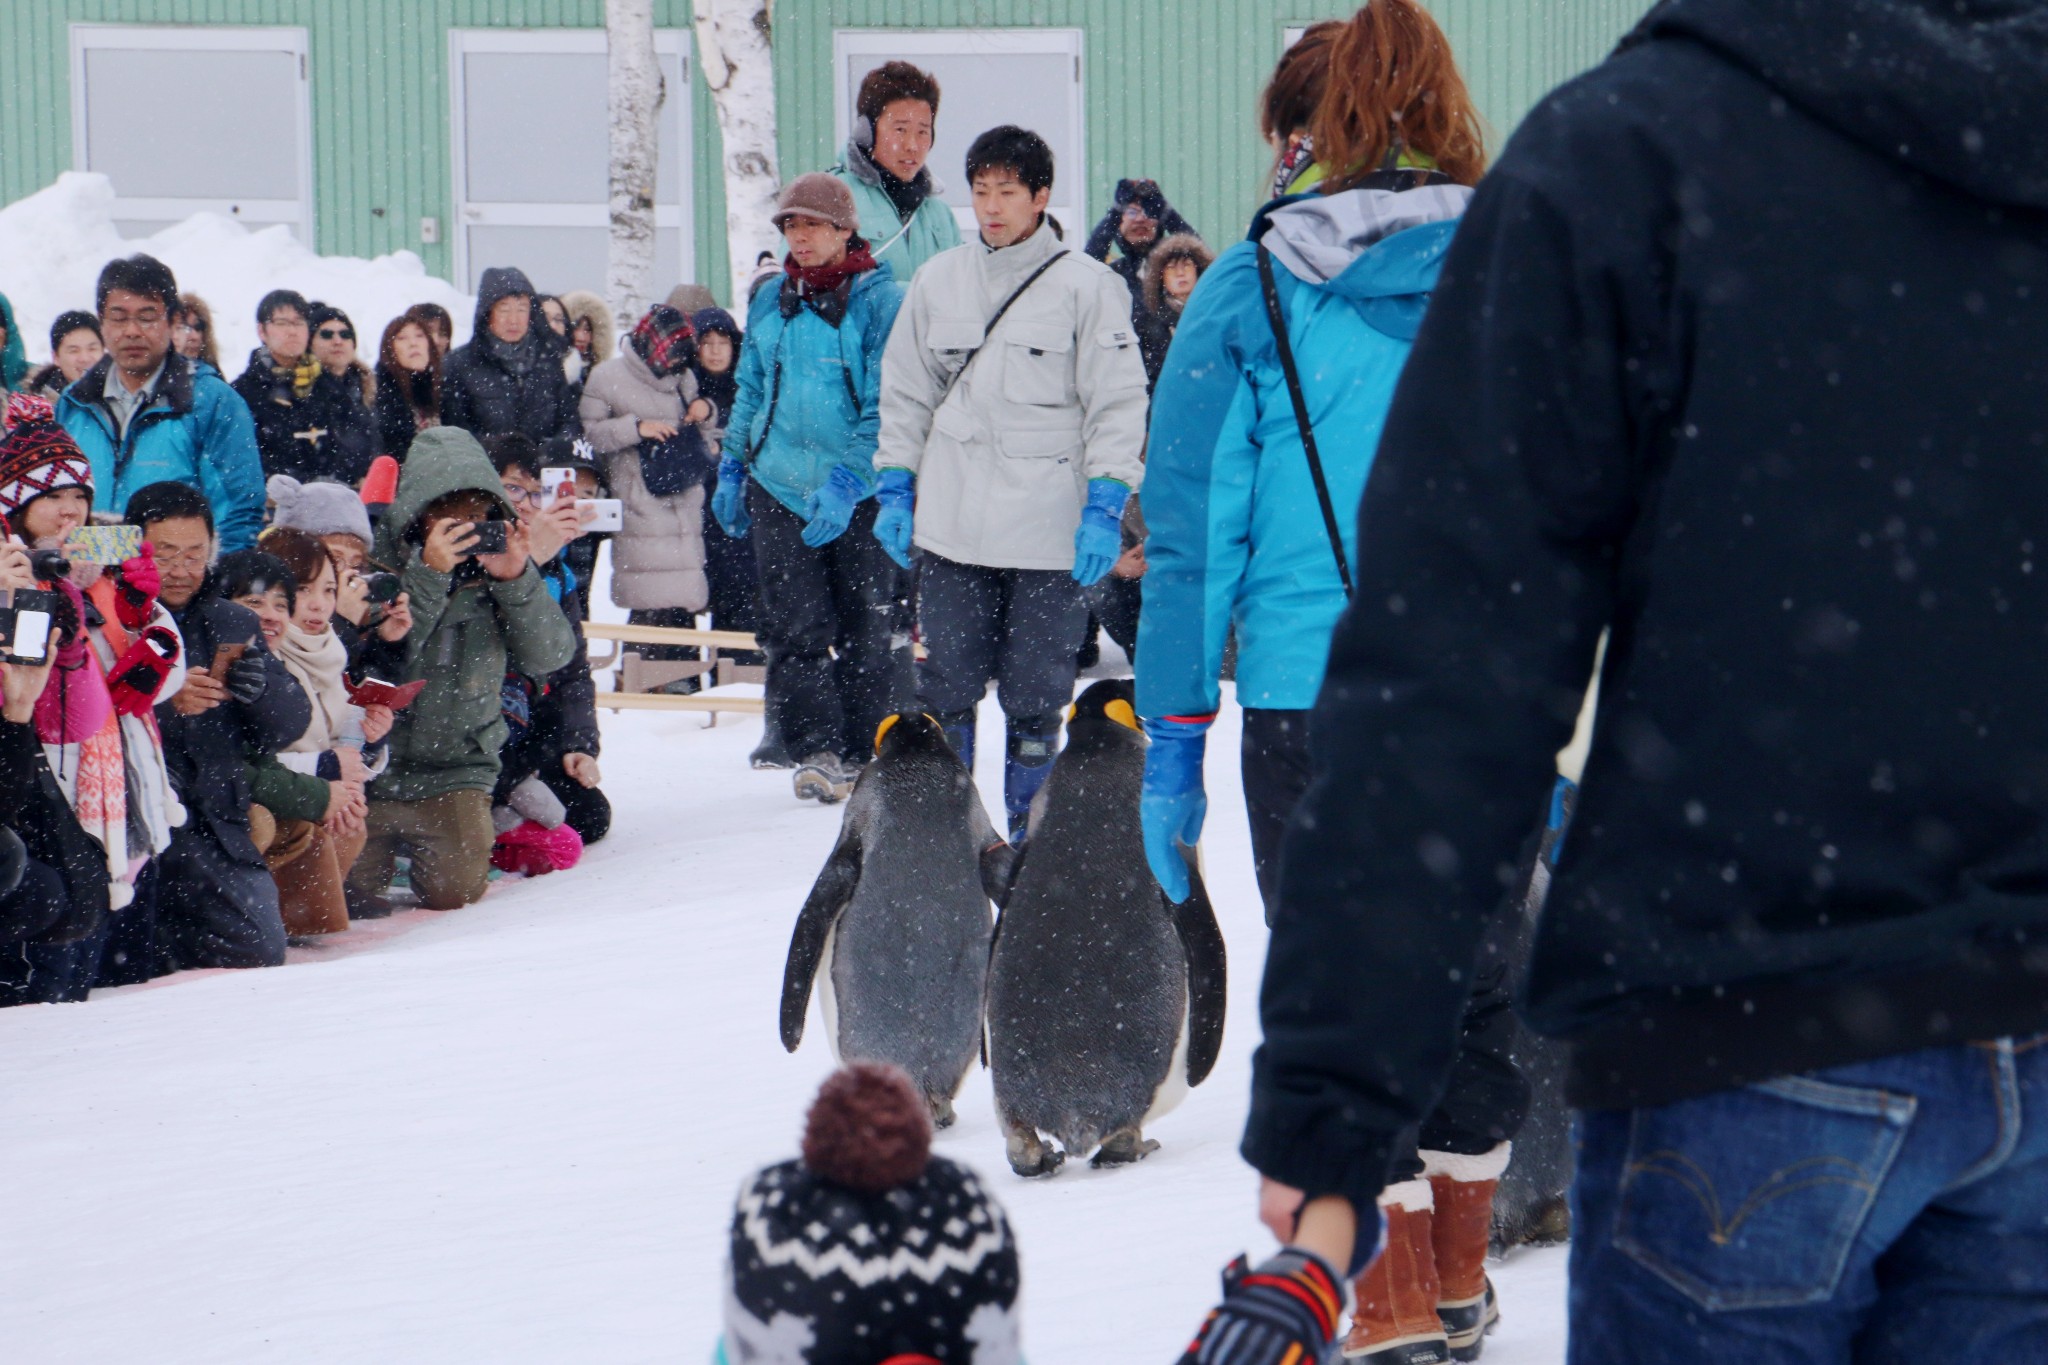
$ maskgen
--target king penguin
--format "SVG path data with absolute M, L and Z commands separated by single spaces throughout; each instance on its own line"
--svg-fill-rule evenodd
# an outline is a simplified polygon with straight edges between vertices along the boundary
M 981 1012 L 992 933 L 991 901 L 1011 876 L 1012 849 L 995 830 L 969 775 L 931 716 L 904 712 L 884 720 L 876 735 L 876 757 L 862 772 L 846 805 L 839 838 L 798 916 L 786 960 L 780 1019 L 782 1044 L 793 1053 L 801 1042 L 814 978 L 836 1060 L 878 1060 L 903 1068 L 922 1091 L 940 1128 L 953 1122 L 953 1101 L 980 1047 Z
M 1223 939 L 1191 856 L 1189 898 L 1177 907 L 1167 900 L 1147 866 L 1138 816 L 1147 741 L 1135 719 L 1129 680 L 1108 680 L 1092 685 L 1073 706 L 1068 740 L 1032 807 L 1028 833 L 1000 919 L 990 962 L 986 1013 L 987 1052 L 1009 1163 L 1020 1176 L 1052 1175 L 1067 1157 L 1094 1151 L 1098 1168 L 1137 1161 L 1159 1146 L 1143 1137 L 1143 1126 L 1172 1109 L 1214 1067 L 1223 1033 L 1227 973 Z

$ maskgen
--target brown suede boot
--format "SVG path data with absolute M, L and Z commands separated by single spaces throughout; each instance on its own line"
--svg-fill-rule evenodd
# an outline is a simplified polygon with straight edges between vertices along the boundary
M 1475 1156 L 1426 1151 L 1422 1153 L 1433 1202 L 1432 1238 L 1440 1285 L 1437 1307 L 1453 1360 L 1471 1361 L 1479 1359 L 1485 1336 L 1499 1321 L 1497 1300 L 1485 1268 L 1492 1222 L 1493 1198 L 1509 1155 L 1509 1144 L 1501 1144 L 1491 1152 Z
M 1423 1180 L 1412 1180 L 1389 1188 L 1381 1197 L 1381 1211 L 1387 1225 L 1386 1249 L 1354 1283 L 1356 1307 L 1352 1326 L 1341 1347 L 1344 1358 L 1379 1365 L 1441 1365 L 1449 1359 L 1448 1340 L 1434 1307 L 1441 1295 L 1433 1244 L 1430 1186 Z

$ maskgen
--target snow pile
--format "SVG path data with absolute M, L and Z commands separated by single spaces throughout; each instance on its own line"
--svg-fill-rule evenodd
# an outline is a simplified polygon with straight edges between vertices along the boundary
M 358 351 L 369 364 L 387 321 L 419 302 L 439 303 L 455 317 L 458 343 L 466 339 L 475 300 L 426 270 L 418 255 L 404 251 L 372 259 L 320 256 L 298 241 L 283 224 L 253 231 L 224 215 L 202 212 L 147 237 L 123 239 L 113 224 L 114 190 L 105 175 L 68 171 L 43 190 L 0 209 L 0 293 L 8 296 L 32 360 L 48 361 L 48 326 L 68 309 L 93 310 L 96 277 L 108 260 L 142 251 L 170 266 L 182 291 L 200 295 L 212 308 L 223 369 L 232 381 L 256 344 L 255 307 L 271 289 L 286 288 L 341 307 L 356 325 Z

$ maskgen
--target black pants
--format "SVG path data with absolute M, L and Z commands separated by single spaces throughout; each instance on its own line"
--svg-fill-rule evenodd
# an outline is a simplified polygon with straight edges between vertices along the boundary
M 1462 1022 L 1460 1044 L 1443 1097 L 1394 1165 L 1393 1181 L 1417 1178 L 1423 1169 L 1416 1148 L 1477 1156 L 1514 1137 L 1528 1112 L 1531 1088 L 1510 1055 L 1516 1041 L 1506 945 L 1513 931 L 1512 916 L 1506 916 L 1496 938 L 1483 950 Z M 1311 783 L 1308 710 L 1245 709 L 1241 762 L 1257 879 L 1270 923 L 1281 882 L 1280 852 L 1286 825 Z
M 697 614 L 681 608 L 635 609 L 628 611 L 628 625 L 681 629 L 694 629 L 697 625 Z M 626 647 L 648 662 L 681 662 L 694 661 L 700 657 L 699 647 L 683 645 L 633 644 Z
M 761 591 L 761 638 L 767 653 L 769 710 L 777 719 L 791 755 L 801 761 L 824 751 L 859 765 L 872 755 L 873 737 L 882 720 L 910 703 L 912 651 L 897 627 L 904 574 L 872 535 L 877 509 L 872 499 L 859 504 L 845 533 L 815 549 L 801 542 L 804 521 L 757 485 L 749 485 L 748 504 Z
M 251 864 L 229 853 L 196 813 L 173 836 L 170 848 L 157 859 L 157 929 L 172 962 L 180 969 L 208 967 L 243 968 L 278 966 L 285 961 L 286 937 L 275 883 L 263 862 Z
M 707 489 L 703 515 L 703 537 L 706 550 L 706 573 L 710 589 L 709 607 L 713 629 L 757 633 L 761 627 L 759 578 L 752 543 L 725 535 L 712 516 Z M 765 656 L 749 650 L 732 656 L 740 666 L 759 666 L 765 663 Z
M 1073 696 L 1077 654 L 1089 613 L 1081 588 L 1067 571 L 1004 569 L 962 564 L 926 553 L 921 560 L 918 614 L 928 655 L 918 671 L 917 693 L 921 704 L 939 718 L 973 712 L 995 678 L 1000 706 L 1010 720 L 1049 723 L 1049 733 L 1057 734 L 1061 712 Z
M 1122 578 L 1110 573 L 1086 590 L 1090 609 L 1104 632 L 1122 648 L 1128 658 L 1135 660 L 1137 634 L 1142 602 L 1142 580 Z

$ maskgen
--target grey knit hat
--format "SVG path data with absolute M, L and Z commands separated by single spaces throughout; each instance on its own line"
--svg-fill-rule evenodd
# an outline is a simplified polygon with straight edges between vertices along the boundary
M 266 485 L 267 496 L 277 509 L 273 525 L 301 530 L 316 536 L 347 534 L 359 537 L 367 547 L 372 541 L 373 533 L 367 511 L 357 492 L 342 484 L 323 481 L 304 483 L 289 475 L 279 474 L 270 477 Z
M 827 173 L 815 172 L 802 175 L 785 185 L 780 193 L 773 223 L 779 231 L 791 216 L 803 215 L 820 220 L 844 230 L 859 231 L 859 217 L 851 191 L 840 179 Z

